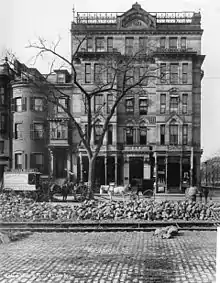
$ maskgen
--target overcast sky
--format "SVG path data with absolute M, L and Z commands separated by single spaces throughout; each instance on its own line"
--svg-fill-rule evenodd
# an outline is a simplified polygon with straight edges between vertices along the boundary
M 97 0 L 8 0 L 1 0 L 0 19 L 0 55 L 4 54 L 4 49 L 11 49 L 22 62 L 29 64 L 33 55 L 33 51 L 25 48 L 30 40 L 33 42 L 39 35 L 50 41 L 55 40 L 60 34 L 62 38 L 60 48 L 61 52 L 67 57 L 70 53 L 70 36 L 69 32 L 73 14 L 72 11 L 74 5 L 76 12 L 124 12 L 131 8 L 135 1 L 129 0 L 111 0 L 109 1 Z M 202 54 L 206 55 L 203 67 L 205 74 L 202 84 L 202 147 L 204 151 L 203 160 L 211 156 L 220 151 L 220 52 L 220 35 L 219 31 L 220 23 L 220 0 L 147 0 L 138 2 L 147 12 L 162 12 L 201 11 L 202 19 L 202 27 L 204 31 L 202 43 Z M 37 68 L 43 73 L 47 72 L 47 65 L 38 63 Z

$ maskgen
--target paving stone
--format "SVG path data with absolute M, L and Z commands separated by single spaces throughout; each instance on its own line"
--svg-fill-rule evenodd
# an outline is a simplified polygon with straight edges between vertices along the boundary
M 142 232 L 119 232 L 115 233 L 111 232 L 97 233 L 34 233 L 28 238 L 15 242 L 11 242 L 0 246 L 0 282 L 15 283 L 51 282 L 56 283 L 68 282 L 81 283 L 129 282 L 166 283 L 178 282 L 195 283 L 215 282 L 216 232 L 206 231 L 202 232 L 184 231 L 181 235 L 171 239 L 164 240 L 152 236 L 152 233 Z

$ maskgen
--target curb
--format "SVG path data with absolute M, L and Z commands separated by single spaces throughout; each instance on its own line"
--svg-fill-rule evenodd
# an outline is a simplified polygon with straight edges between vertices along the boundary
M 210 231 L 216 231 L 218 226 L 220 225 L 220 221 L 175 221 L 164 222 L 160 221 L 142 222 L 120 222 L 114 221 L 116 222 L 74 222 L 76 223 L 68 222 L 61 223 L 51 222 L 6 222 L 0 223 L 0 232 L 10 230 L 19 231 L 46 232 L 108 232 L 106 231 L 112 232 L 127 231 L 125 232 L 140 231 L 144 231 L 148 232 L 166 226 L 177 225 L 179 230 L 192 230 L 203 231 L 201 230 Z

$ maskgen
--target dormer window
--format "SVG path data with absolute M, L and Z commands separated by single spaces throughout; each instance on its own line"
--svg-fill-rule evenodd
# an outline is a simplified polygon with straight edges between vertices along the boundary
M 57 73 L 57 83 L 60 84 L 64 84 L 66 81 L 66 75 L 63 73 Z

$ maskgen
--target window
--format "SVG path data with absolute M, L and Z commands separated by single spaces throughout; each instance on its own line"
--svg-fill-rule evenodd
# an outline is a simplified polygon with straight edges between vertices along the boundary
M 178 83 L 179 71 L 179 65 L 177 64 L 170 64 L 170 83 L 172 84 L 176 84 Z
M 181 39 L 181 49 L 186 49 L 186 39 L 187 38 L 183 37 Z
M 85 66 L 85 83 L 91 83 L 91 64 L 90 63 L 86 63 Z
M 2 139 L 0 142 L 0 154 L 3 154 L 4 152 L 4 141 Z
M 44 137 L 44 124 L 42 123 L 35 123 L 30 125 L 31 129 L 31 138 L 34 139 L 43 139 Z
M 14 138 L 17 139 L 22 139 L 23 135 L 23 132 L 22 123 L 16 123 L 15 126 Z
M 188 112 L 188 94 L 186 93 L 184 93 L 182 97 L 182 113 L 185 114 Z
M 134 142 L 133 135 L 134 130 L 132 126 L 127 126 L 126 129 L 126 144 L 129 145 L 133 145 Z
M 171 96 L 170 99 L 170 112 L 178 112 L 179 97 L 177 96 Z
M 107 94 L 107 113 L 110 113 L 111 110 L 113 105 L 113 94 Z
M 67 121 L 61 121 L 57 122 L 50 122 L 50 138 L 53 139 L 67 139 L 68 137 L 68 128 Z
M 144 85 L 148 85 L 148 78 L 149 80 L 148 74 L 149 76 L 148 72 L 148 68 L 146 67 L 141 66 L 139 70 L 139 80 L 141 80 L 141 84 Z
M 182 82 L 183 84 L 187 84 L 188 82 L 188 63 L 183 63 L 182 66 Z
M 147 38 L 145 37 L 140 37 L 139 40 L 139 51 L 141 54 L 146 53 L 147 47 Z
M 94 82 L 98 84 L 101 83 L 103 83 L 104 79 L 104 71 L 102 65 L 98 64 L 94 64 Z
M 170 127 L 170 145 L 178 145 L 178 125 L 175 125 L 171 124 Z
M 105 51 L 104 42 L 104 37 L 99 37 L 101 38 L 96 38 L 96 52 L 101 52 Z
M 161 114 L 165 114 L 166 112 L 166 94 L 162 93 L 161 95 L 160 93 L 160 112 Z
M 108 141 L 107 139 L 108 145 L 112 145 L 113 139 L 113 126 L 112 125 L 108 125 L 108 136 L 107 137 Z
M 62 84 L 66 82 L 66 75 L 63 73 L 57 73 L 57 82 L 58 84 Z
M 140 145 L 146 145 L 147 141 L 147 127 L 145 125 L 141 125 L 139 129 L 139 139 Z
M 177 37 L 173 37 L 169 38 L 169 48 L 173 49 L 177 49 Z
M 103 95 L 101 94 L 97 94 L 96 96 L 95 94 L 94 101 L 94 109 L 95 113 L 96 111 L 100 111 L 102 109 L 103 105 Z
M 163 145 L 165 144 L 165 125 L 160 125 L 160 144 Z
M 107 83 L 113 83 L 114 77 L 114 71 L 112 67 L 110 66 L 108 66 L 107 69 Z
M 30 168 L 33 169 L 38 169 L 39 171 L 43 171 L 44 157 L 43 153 L 32 153 L 30 157 Z
M 107 40 L 107 52 L 113 52 L 113 38 L 112 37 L 108 37 Z
M 164 48 L 163 49 L 167 46 L 165 46 L 166 38 L 165 37 L 161 37 L 160 40 L 160 48 Z
M 15 101 L 15 111 L 18 112 L 22 112 L 22 98 L 20 97 L 21 98 L 16 98 Z
M 160 82 L 162 83 L 166 83 L 166 63 L 161 63 L 160 66 Z
M 44 111 L 45 101 L 43 98 L 31 97 L 30 100 L 30 106 L 31 110 L 37 111 L 41 112 Z
M 125 54 L 128 55 L 132 55 L 133 53 L 133 42 L 134 38 L 132 37 L 128 37 L 126 38 L 125 39 Z
M 0 117 L 0 133 L 6 133 L 7 131 L 7 114 L 1 114 Z
M 127 85 L 132 85 L 134 82 L 134 70 L 133 69 L 129 69 L 126 74 L 126 81 Z
M 0 87 L 0 105 L 4 105 L 5 103 L 5 91 L 4 87 Z
M 22 153 L 16 153 L 15 156 L 15 169 L 22 169 Z
M 65 108 L 67 108 L 67 99 L 65 98 L 59 98 L 58 101 L 58 103 L 64 107 Z M 60 106 L 57 107 L 57 112 L 60 113 L 64 113 L 65 112 L 63 108 Z
M 129 98 L 127 99 L 126 100 L 126 106 L 125 104 L 126 109 L 126 113 L 131 114 L 135 113 L 134 112 L 134 99 L 133 98 Z
M 148 106 L 148 99 L 146 98 L 140 98 L 139 101 L 139 111 L 140 115 L 145 115 L 147 114 Z
M 87 52 L 92 52 L 93 50 L 93 43 L 92 38 L 87 38 L 86 44 L 86 48 Z
M 87 100 L 86 96 L 84 96 L 84 109 L 85 113 L 88 113 L 88 98 Z
M 187 145 L 188 143 L 188 125 L 186 124 L 184 125 L 183 126 L 183 145 Z
M 94 143 L 97 144 L 98 144 L 99 141 L 102 133 L 102 125 L 97 124 L 96 126 L 95 124 L 94 137 Z
M 12 99 L 12 103 L 11 107 L 12 111 L 20 112 L 28 110 L 27 109 L 27 98 L 25 97 L 19 97 Z

